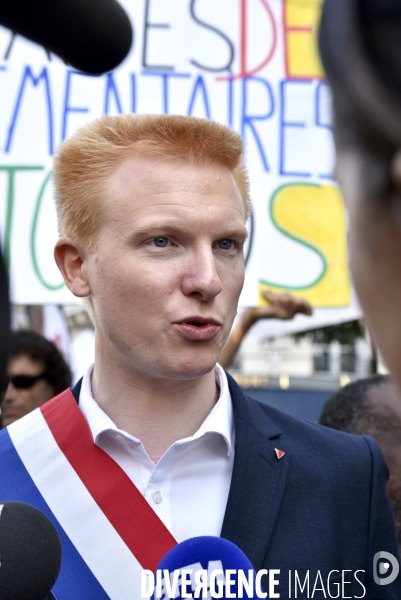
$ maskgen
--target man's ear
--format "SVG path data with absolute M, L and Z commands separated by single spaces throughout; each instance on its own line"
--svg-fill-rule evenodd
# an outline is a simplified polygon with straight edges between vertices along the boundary
M 69 290 L 77 297 L 86 297 L 90 295 L 91 291 L 84 267 L 84 262 L 85 254 L 82 248 L 78 246 L 76 242 L 72 238 L 66 237 L 61 237 L 57 242 L 55 247 L 54 254 L 55 260 L 60 271 Z

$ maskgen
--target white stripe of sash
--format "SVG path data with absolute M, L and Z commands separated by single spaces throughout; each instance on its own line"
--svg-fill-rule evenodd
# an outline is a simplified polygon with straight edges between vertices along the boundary
M 136 600 L 141 598 L 140 587 L 141 566 L 94 500 L 58 446 L 40 410 L 37 409 L 22 419 L 15 422 L 8 430 L 13 443 L 28 472 L 58 521 L 98 581 L 112 600 Z

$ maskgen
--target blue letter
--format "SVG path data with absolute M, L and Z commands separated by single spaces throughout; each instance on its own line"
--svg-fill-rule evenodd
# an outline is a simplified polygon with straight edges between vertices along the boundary
M 114 78 L 112 74 L 108 72 L 107 77 L 106 88 L 105 99 L 104 110 L 104 114 L 109 114 L 109 110 L 110 94 L 113 94 L 117 107 L 119 114 L 122 114 L 123 112 L 118 92 Z
M 96 77 L 99 75 L 90 75 L 83 73 L 79 71 L 68 70 L 67 75 L 66 88 L 64 102 L 63 110 L 62 129 L 62 141 L 66 140 L 67 134 L 67 115 L 69 112 L 82 113 L 86 113 L 90 110 L 86 107 L 72 107 L 69 105 L 70 95 L 71 79 L 73 75 L 85 76 L 92 77 Z
M 274 112 L 274 99 L 271 87 L 268 81 L 259 77 L 252 76 L 243 78 L 242 93 L 242 106 L 241 129 L 241 134 L 244 140 L 245 134 L 245 128 L 248 126 L 252 132 L 261 156 L 262 163 L 264 168 L 267 172 L 270 170 L 268 164 L 261 141 L 253 122 L 257 120 L 261 121 L 270 118 Z M 269 102 L 269 108 L 265 115 L 251 115 L 247 114 L 247 89 L 249 81 L 255 81 L 263 84 L 268 92 Z
M 317 84 L 315 96 L 315 125 L 322 128 L 326 129 L 331 132 L 332 128 L 331 123 L 325 123 L 322 119 L 320 106 L 321 102 L 321 90 L 325 88 L 329 88 L 330 87 L 328 83 L 324 81 L 322 81 Z M 325 174 L 319 174 L 319 178 L 334 181 L 333 175 L 327 173 Z
M 47 105 L 49 139 L 49 155 L 53 155 L 53 121 L 52 106 L 49 80 L 46 66 L 44 67 L 41 73 L 38 77 L 34 76 L 30 67 L 26 65 L 24 72 L 15 107 L 8 133 L 5 149 L 5 153 L 8 153 L 10 150 L 12 139 L 17 120 L 18 113 L 20 108 L 26 83 L 29 79 L 35 88 L 39 83 L 43 78 L 45 89 L 45 93 Z
M 194 105 L 196 96 L 198 89 L 200 89 L 202 94 L 205 108 L 206 116 L 209 120 L 211 117 L 210 108 L 205 85 L 203 78 L 200 74 L 196 80 L 193 90 L 189 105 L 188 112 L 188 116 L 192 115 Z
M 284 162 L 285 152 L 285 129 L 290 127 L 295 128 L 305 128 L 305 123 L 301 122 L 295 122 L 285 121 L 285 105 L 284 101 L 285 97 L 285 88 L 286 84 L 301 85 L 309 85 L 311 81 L 283 80 L 280 85 L 281 90 L 280 99 L 280 169 L 279 171 L 281 175 L 310 177 L 312 173 L 302 172 L 290 172 L 285 170 Z
M 229 77 L 228 80 L 228 124 L 231 128 L 233 125 L 233 78 Z M 230 69 L 229 74 L 231 76 L 231 71 Z
M 135 73 L 131 73 L 131 111 L 132 113 L 136 113 L 136 104 L 137 106 L 136 99 L 136 78 Z

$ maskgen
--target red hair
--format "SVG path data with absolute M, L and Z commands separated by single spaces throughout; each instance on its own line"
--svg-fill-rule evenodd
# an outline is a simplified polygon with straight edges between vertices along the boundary
M 240 136 L 229 128 L 210 120 L 176 115 L 140 115 L 127 114 L 116 116 L 107 116 L 97 120 L 81 128 L 60 146 L 55 158 L 53 179 L 60 235 L 69 235 L 84 247 L 90 250 L 95 247 L 103 210 L 101 198 L 105 188 L 106 181 L 124 159 L 139 152 L 163 160 L 180 160 L 193 163 L 210 163 L 226 166 L 232 174 L 245 205 L 246 215 L 250 213 L 249 188 L 247 173 L 243 160 L 243 143 Z

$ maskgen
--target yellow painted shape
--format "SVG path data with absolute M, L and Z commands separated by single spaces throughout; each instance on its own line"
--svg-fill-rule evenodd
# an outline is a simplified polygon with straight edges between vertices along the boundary
M 288 71 L 291 78 L 297 78 L 315 79 L 324 77 L 324 70 L 317 51 L 317 41 L 315 33 L 299 31 L 299 32 L 292 31 L 287 34 L 287 41 Z
M 319 279 L 308 286 L 303 288 L 279 286 L 273 282 L 259 281 L 258 305 L 261 306 L 267 303 L 262 297 L 260 293 L 265 290 L 290 293 L 296 296 L 305 298 L 315 307 L 340 307 L 347 306 L 350 301 L 350 285 L 348 265 L 346 222 L 345 209 L 340 191 L 336 187 L 329 185 L 318 186 L 314 185 L 290 184 L 283 187 L 276 192 L 272 200 L 271 215 L 274 223 L 283 234 L 312 249 L 322 256 L 325 266 Z
M 284 0 L 285 4 L 287 26 L 294 27 L 315 26 L 318 22 L 323 2 L 323 0 Z
M 322 0 L 283 0 L 285 3 L 286 29 L 286 37 L 285 41 L 286 47 L 288 69 L 290 77 L 312 78 L 320 78 L 324 77 L 324 71 L 320 59 L 318 50 L 317 37 L 322 5 Z M 294 27 L 297 28 L 311 28 L 311 31 L 297 30 L 287 30 Z

